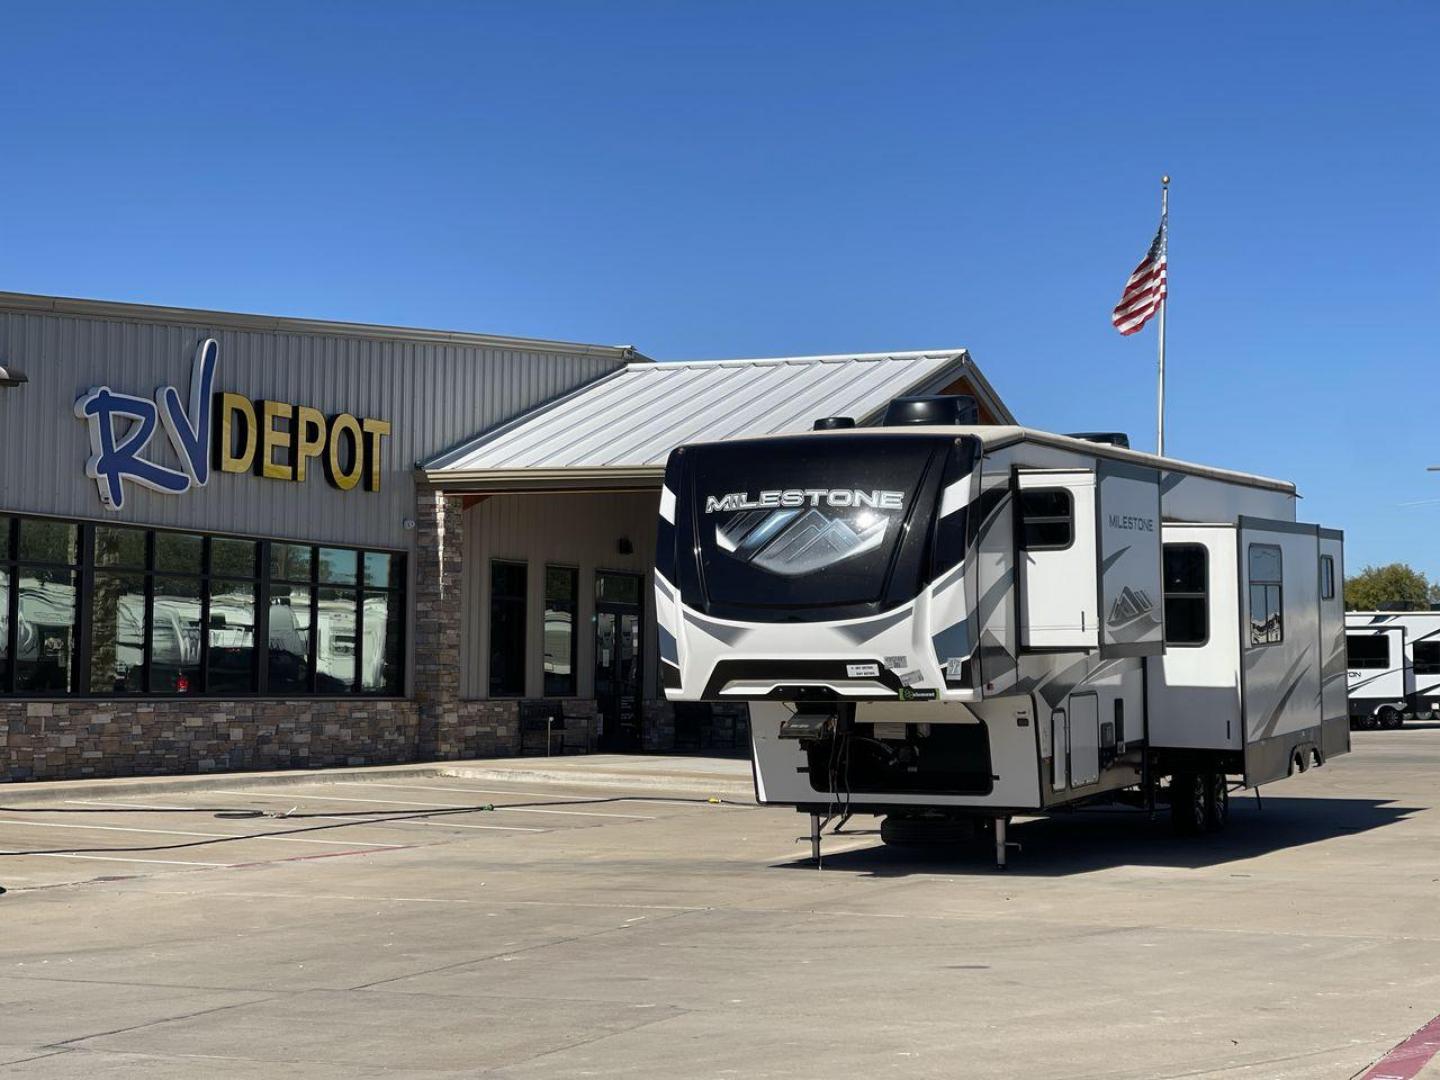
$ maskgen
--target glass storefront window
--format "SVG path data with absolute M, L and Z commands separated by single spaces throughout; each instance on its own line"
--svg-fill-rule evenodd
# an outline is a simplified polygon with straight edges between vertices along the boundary
M 489 667 L 489 683 L 491 696 L 521 696 L 525 687 L 525 648 L 527 564 L 494 560 L 491 564 Z
M 277 584 L 272 586 L 269 609 L 268 672 L 268 688 L 273 693 L 304 693 L 309 691 L 309 658 L 311 642 L 311 590 L 307 587 Z
M 247 693 L 255 690 L 256 608 L 256 587 L 254 581 L 235 581 L 214 579 L 211 583 L 208 628 L 208 689 L 210 693 Z M 250 566 L 254 564 L 252 544 Z
M 99 694 L 143 692 L 145 605 L 145 579 L 142 574 L 105 571 L 96 571 L 90 601 L 91 634 L 89 680 L 91 692 Z
M 119 694 L 295 695 L 360 693 L 398 695 L 404 692 L 406 596 L 403 554 L 224 537 L 131 527 L 0 516 L 0 693 L 45 696 L 80 692 L 100 696 Z
M 329 548 L 319 548 L 318 553 L 318 573 L 320 582 L 330 584 L 353 584 L 357 583 L 358 565 L 358 552 L 352 550 Z
M 354 591 L 346 589 L 322 588 L 318 591 L 316 626 L 316 693 L 337 694 L 348 693 L 353 689 L 356 675 L 358 619 L 357 600 Z
M 544 626 L 544 691 L 547 696 L 573 696 L 576 692 L 575 649 L 576 645 L 575 623 L 578 588 L 578 572 L 575 568 L 546 566 Z
M 21 566 L 18 579 L 18 621 L 13 633 L 16 642 L 14 654 L 15 686 L 18 691 L 29 693 L 67 693 L 72 691 L 76 644 L 76 574 L 69 570 L 43 569 Z
M 211 542 L 211 574 L 229 577 L 242 577 L 249 578 L 255 576 L 257 544 L 253 541 L 222 538 L 213 538 Z
M 364 635 L 361 644 L 361 690 L 366 693 L 397 694 L 403 682 L 404 658 L 402 643 L 403 621 L 403 607 L 396 594 L 370 590 L 365 593 L 363 612 Z
M 198 578 L 156 575 L 150 631 L 150 691 L 156 693 L 196 693 L 200 686 L 201 621 L 202 617 L 201 583 Z
M 0 567 L 0 690 L 8 684 L 9 636 L 9 603 L 11 574 L 8 569 Z M 4 519 L 0 519 L 0 542 L 6 535 L 4 528 Z
M 37 562 L 72 565 L 78 561 L 77 544 L 77 526 L 71 523 L 50 521 L 38 519 L 21 519 L 19 532 L 18 559 L 23 562 Z
M 202 537 L 193 534 L 157 532 L 155 542 L 155 570 L 197 574 L 201 571 L 203 544 Z
M 639 606 L 640 601 L 642 580 L 638 575 L 627 573 L 596 571 L 596 600 L 600 602 Z
M 276 543 L 271 545 L 270 572 L 272 578 L 286 580 L 308 582 L 311 577 L 312 548 L 307 545 L 301 545 Z
M 398 571 L 401 561 L 386 553 L 366 552 L 364 558 L 364 584 L 371 589 L 401 588 L 403 584 L 399 579 Z
M 97 527 L 95 531 L 94 548 L 94 560 L 96 566 L 142 569 L 146 568 L 146 534 L 143 530 L 127 528 Z

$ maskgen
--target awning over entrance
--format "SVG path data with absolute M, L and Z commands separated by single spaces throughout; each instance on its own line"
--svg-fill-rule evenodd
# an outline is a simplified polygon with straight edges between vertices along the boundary
M 808 430 L 818 417 L 851 416 L 861 425 L 874 422 L 893 397 L 930 393 L 969 393 L 978 399 L 983 423 L 1016 422 L 964 349 L 934 351 L 719 361 L 635 363 L 493 429 L 419 466 L 430 483 L 452 492 L 592 491 L 659 487 L 670 450 L 688 442 Z

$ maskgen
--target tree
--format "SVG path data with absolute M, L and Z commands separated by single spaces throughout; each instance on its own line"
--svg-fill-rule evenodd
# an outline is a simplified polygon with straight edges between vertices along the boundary
M 1398 562 L 1383 566 L 1366 566 L 1358 574 L 1347 579 L 1343 588 L 1346 610 L 1427 610 L 1432 598 L 1440 597 L 1440 584 L 1432 585 L 1425 574 L 1404 563 Z

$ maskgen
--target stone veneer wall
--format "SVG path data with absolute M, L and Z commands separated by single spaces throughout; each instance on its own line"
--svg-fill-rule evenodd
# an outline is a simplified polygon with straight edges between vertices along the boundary
M 198 698 L 187 700 L 113 700 L 17 701 L 0 703 L 0 749 L 5 765 L 3 779 L 39 780 L 102 776 L 138 776 L 225 770 L 308 768 L 413 761 L 418 724 L 415 703 L 402 700 L 328 699 L 223 701 Z
M 522 739 L 520 700 L 465 701 L 459 697 L 462 550 L 463 534 L 461 499 L 421 488 L 417 498 L 411 699 L 322 698 L 300 699 L 75 699 L 0 701 L 0 779 L 30 780 L 384 764 L 414 761 L 507 756 L 538 749 Z M 594 750 L 597 711 L 595 701 L 569 698 L 561 703 L 566 720 L 563 747 L 567 753 Z M 645 742 L 647 750 L 670 747 L 663 724 Z

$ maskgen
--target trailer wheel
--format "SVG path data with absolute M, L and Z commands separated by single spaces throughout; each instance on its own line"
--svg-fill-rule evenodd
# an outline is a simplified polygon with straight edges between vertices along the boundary
M 1207 824 L 1207 797 L 1205 787 L 1199 775 L 1189 772 L 1178 772 L 1171 776 L 1170 787 L 1171 825 L 1177 834 L 1185 836 L 1197 835 L 1205 831 Z
M 1401 727 L 1403 723 L 1403 715 L 1394 706 L 1385 706 L 1378 711 L 1378 726 L 1384 729 L 1393 729 Z
M 1224 830 L 1228 821 L 1228 809 L 1229 795 L 1228 778 L 1223 772 L 1207 773 L 1204 779 L 1205 797 L 1205 829 L 1210 832 L 1219 832 Z

